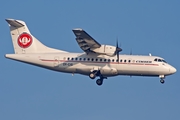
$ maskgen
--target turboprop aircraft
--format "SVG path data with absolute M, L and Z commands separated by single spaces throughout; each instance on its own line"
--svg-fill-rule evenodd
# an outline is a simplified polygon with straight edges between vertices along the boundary
M 10 19 L 6 19 L 9 25 L 15 54 L 6 54 L 5 57 L 14 60 L 45 68 L 48 69 L 60 72 L 76 74 L 80 74 L 89 76 L 92 80 L 98 77 L 100 78 L 96 80 L 97 85 L 102 85 L 104 79 L 108 79 L 106 78 L 120 75 L 137 76 L 155 76 L 160 78 L 160 82 L 162 83 L 166 82 L 164 81 L 164 77 L 175 73 L 176 69 L 165 61 L 163 58 L 157 56 L 127 55 L 118 55 L 122 50 L 118 45 L 114 46 L 108 45 L 103 45 L 99 43 L 87 33 L 82 29 L 78 28 L 72 30 L 76 36 L 76 40 L 79 46 L 84 52 L 82 53 L 73 53 L 48 47 L 44 45 L 33 36 L 30 32 L 25 22 L 20 20 Z

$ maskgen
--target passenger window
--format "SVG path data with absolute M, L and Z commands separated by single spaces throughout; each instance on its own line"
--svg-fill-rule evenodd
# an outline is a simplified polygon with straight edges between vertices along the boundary
M 79 58 L 80 62 L 82 59 L 83 58 Z
M 71 60 L 74 60 L 74 58 L 71 58 Z
M 110 58 L 109 60 L 108 58 L 108 62 L 111 62 Z
M 94 61 L 93 57 L 91 60 Z
M 98 61 L 98 59 L 95 60 Z
M 121 58 L 120 62 L 124 61 L 122 60 Z
M 70 60 L 69 56 L 68 59 L 69 60 Z
M 114 62 L 114 59 L 112 59 L 112 62 Z
M 104 62 L 106 62 L 106 59 L 104 59 Z
M 82 59 L 85 61 L 86 61 L 86 58 Z
M 130 63 L 131 61 L 132 60 L 127 61 Z
M 99 60 L 102 61 L 102 59 Z
M 118 59 L 115 61 L 118 62 Z
M 126 60 L 123 61 L 126 63 Z
M 76 62 L 78 59 L 79 58 L 75 58 Z
M 87 58 L 88 62 L 90 59 L 91 58 Z

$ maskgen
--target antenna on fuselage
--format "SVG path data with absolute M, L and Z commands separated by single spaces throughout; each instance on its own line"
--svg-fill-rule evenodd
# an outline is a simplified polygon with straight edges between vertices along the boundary
M 130 54 L 131 56 L 132 54 L 132 49 L 131 47 Z
M 150 52 L 149 55 L 150 56 L 152 56 Z

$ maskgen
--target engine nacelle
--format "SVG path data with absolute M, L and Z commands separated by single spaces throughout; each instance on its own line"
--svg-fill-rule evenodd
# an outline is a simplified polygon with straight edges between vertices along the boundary
M 115 54 L 116 50 L 116 47 L 115 46 L 107 45 L 102 45 L 100 46 L 102 47 L 98 48 L 92 50 L 97 53 L 106 55 L 110 56 L 114 56 L 116 53 Z

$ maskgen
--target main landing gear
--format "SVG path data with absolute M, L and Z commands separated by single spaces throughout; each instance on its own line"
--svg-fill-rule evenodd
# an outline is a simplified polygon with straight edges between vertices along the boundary
M 98 71 L 94 71 L 89 74 L 89 76 L 91 79 L 95 79 L 97 75 L 98 76 L 101 78 L 96 80 L 96 84 L 100 86 L 103 84 L 103 80 L 108 78 L 102 76 L 99 70 Z
M 164 81 L 165 77 L 164 75 L 159 75 L 160 81 L 160 83 L 164 84 L 165 83 L 165 79 Z
M 89 76 L 91 79 L 95 79 L 96 77 L 96 72 L 91 72 L 89 75 Z
M 103 79 L 97 79 L 96 82 L 97 85 L 101 86 L 103 83 Z

